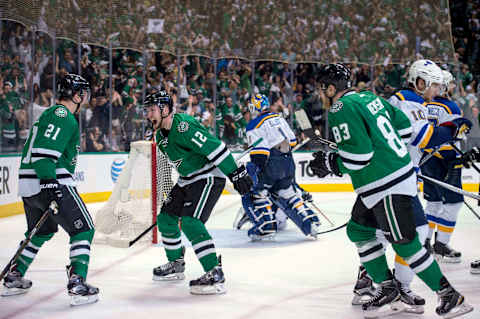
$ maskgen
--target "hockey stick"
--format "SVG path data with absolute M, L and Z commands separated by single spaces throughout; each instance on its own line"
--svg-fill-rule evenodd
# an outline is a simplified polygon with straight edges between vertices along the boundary
M 344 223 L 344 224 L 332 229 L 324 231 L 318 232 L 317 235 L 323 234 L 331 232 L 338 230 L 347 226 L 348 222 Z
M 336 225 L 327 217 L 313 201 L 309 202 L 309 204 L 311 204 L 314 209 L 320 214 L 329 222 L 332 227 Z
M 440 181 L 430 177 L 419 174 L 417 174 L 418 177 L 425 180 L 449 190 L 456 193 L 461 194 L 468 197 L 473 198 L 477 200 L 480 200 L 480 195 L 475 194 L 456 187 L 446 183 Z
M 478 215 L 475 211 L 470 205 L 471 204 L 466 203 L 468 202 L 464 200 L 464 203 L 475 216 L 479 219 L 480 219 L 480 215 Z
M 28 244 L 44 223 L 50 214 L 58 214 L 58 206 L 56 202 L 52 201 L 49 206 L 49 208 L 45 211 L 41 217 L 37 222 L 34 227 L 29 233 L 29 234 L 25 240 L 23 240 L 20 246 L 17 250 L 15 254 L 8 263 L 2 271 L 0 275 L 0 282 L 23 251 Z
M 306 137 L 302 142 L 297 144 L 291 151 L 294 152 L 296 151 L 303 146 L 308 143 L 311 139 L 308 137 Z
M 156 222 L 151 225 L 145 230 L 135 238 L 128 243 L 128 247 L 130 247 L 133 245 L 150 231 L 158 224 Z M 249 146 L 246 150 L 241 153 L 237 159 L 238 160 L 242 158 L 248 154 L 252 148 L 253 148 L 259 144 L 263 141 L 263 138 L 260 138 L 257 140 Z

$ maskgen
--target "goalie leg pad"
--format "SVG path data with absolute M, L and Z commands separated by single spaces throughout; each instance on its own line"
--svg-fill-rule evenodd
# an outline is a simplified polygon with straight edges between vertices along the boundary
M 270 238 L 274 236 L 277 230 L 277 225 L 274 214 L 271 207 L 272 205 L 271 201 L 265 196 L 257 192 L 253 192 L 242 197 L 242 204 L 248 217 L 254 226 L 248 231 L 248 236 L 253 240 L 257 240 L 265 238 Z
M 304 235 L 316 237 L 320 223 L 318 216 L 307 206 L 296 192 L 293 192 L 294 195 L 288 198 L 289 199 L 282 198 L 282 195 L 287 194 L 284 190 L 278 192 L 279 197 L 275 199 L 278 206 L 281 207 L 284 212 L 300 229 Z

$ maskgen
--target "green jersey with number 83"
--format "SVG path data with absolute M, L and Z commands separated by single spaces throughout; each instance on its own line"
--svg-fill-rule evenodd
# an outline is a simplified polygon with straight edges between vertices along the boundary
M 37 122 L 34 123 L 31 129 L 27 140 L 23 149 L 19 174 L 19 196 L 26 197 L 32 196 L 40 192 L 39 179 L 57 179 L 60 184 L 75 186 L 73 176 L 75 169 L 80 148 L 79 128 L 78 123 L 74 115 L 64 105 L 54 105 L 44 111 L 41 115 Z
M 404 113 L 390 104 L 385 100 L 369 91 L 363 91 L 359 93 L 348 92 L 332 105 L 329 112 L 328 123 L 338 148 L 339 157 L 338 162 L 340 171 L 350 175 L 354 189 L 368 208 L 372 207 L 380 200 L 389 194 L 401 194 L 415 196 L 417 192 L 416 185 L 416 177 L 406 145 L 411 135 L 411 127 L 410 122 Z
M 155 140 L 160 150 L 167 155 L 168 159 L 176 168 L 180 177 L 177 183 L 182 186 L 210 176 L 224 177 L 234 171 L 237 167 L 236 162 L 225 144 L 217 138 L 211 135 L 206 128 L 190 115 L 178 113 L 173 115 L 172 124 L 171 128 L 166 137 L 159 128 L 155 135 Z

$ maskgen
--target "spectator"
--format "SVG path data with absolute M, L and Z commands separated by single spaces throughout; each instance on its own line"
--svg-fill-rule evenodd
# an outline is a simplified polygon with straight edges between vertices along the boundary
M 98 126 L 94 126 L 93 128 L 89 130 L 86 141 L 86 147 L 85 151 L 88 152 L 98 152 L 105 151 L 105 145 L 102 141 L 102 133 L 99 127 Z

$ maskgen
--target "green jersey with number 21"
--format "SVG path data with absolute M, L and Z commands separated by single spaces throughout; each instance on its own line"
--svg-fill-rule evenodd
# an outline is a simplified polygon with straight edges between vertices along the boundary
M 380 200 L 389 194 L 402 194 L 412 196 L 416 195 L 416 177 L 407 148 L 401 136 L 408 139 L 411 129 L 410 121 L 402 111 L 394 107 L 385 100 L 369 91 L 363 91 L 359 93 L 348 92 L 332 105 L 329 112 L 328 122 L 338 147 L 339 157 L 338 162 L 341 172 L 350 175 L 354 189 L 368 208 L 372 207 Z
M 74 174 L 78 156 L 80 149 L 79 128 L 78 123 L 74 115 L 64 105 L 54 105 L 43 112 L 38 121 L 34 123 L 30 132 L 29 136 L 23 149 L 19 174 L 19 196 L 27 197 L 32 196 L 40 192 L 40 188 L 39 183 L 40 179 L 57 179 L 61 184 L 74 186 L 73 174 Z

